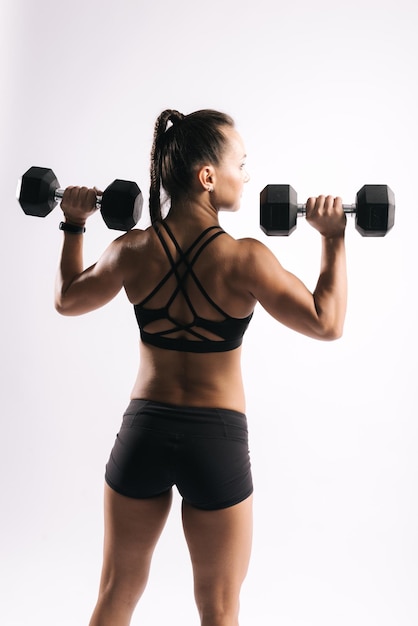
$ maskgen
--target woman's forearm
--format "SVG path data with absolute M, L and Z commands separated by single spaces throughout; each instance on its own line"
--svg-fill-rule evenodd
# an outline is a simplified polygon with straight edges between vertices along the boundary
M 56 277 L 55 288 L 55 305 L 58 311 L 64 309 L 64 300 L 66 292 L 73 281 L 77 277 L 83 272 L 83 244 L 84 236 L 81 234 L 76 234 L 64 232 L 64 238 L 61 256 Z
M 332 238 L 322 237 L 322 245 L 321 266 L 320 275 L 313 295 L 318 316 L 321 320 L 326 334 L 334 338 L 340 337 L 343 331 L 347 305 L 347 274 L 344 235 Z

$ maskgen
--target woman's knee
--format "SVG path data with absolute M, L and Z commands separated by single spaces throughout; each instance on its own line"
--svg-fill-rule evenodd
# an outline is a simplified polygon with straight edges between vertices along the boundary
M 226 607 L 206 605 L 203 609 L 199 609 L 199 613 L 201 622 L 201 626 L 238 626 L 238 619 L 239 609 L 238 605 L 235 607 Z
M 139 577 L 138 575 L 131 577 L 125 577 L 121 576 L 117 578 L 113 576 L 108 578 L 103 577 L 100 585 L 99 598 L 102 602 L 108 605 L 117 606 L 133 611 L 142 595 L 146 586 L 148 578 L 148 572 L 144 572 L 143 576 Z
M 212 584 L 203 584 L 195 583 L 195 598 L 202 626 L 234 626 L 238 624 L 240 585 L 223 585 L 218 583 L 212 582 Z

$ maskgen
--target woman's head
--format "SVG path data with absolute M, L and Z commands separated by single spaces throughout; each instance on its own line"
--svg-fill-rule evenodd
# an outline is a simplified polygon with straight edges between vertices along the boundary
M 150 212 L 152 223 L 161 218 L 160 189 L 162 187 L 171 199 L 176 199 L 190 191 L 193 184 L 194 177 L 199 167 L 207 163 L 218 166 L 228 145 L 228 139 L 224 131 L 228 129 L 234 129 L 234 123 L 232 118 L 225 114 L 214 110 L 201 110 L 185 116 L 177 111 L 173 110 L 164 110 L 158 118 L 155 126 L 153 146 L 151 156 Z

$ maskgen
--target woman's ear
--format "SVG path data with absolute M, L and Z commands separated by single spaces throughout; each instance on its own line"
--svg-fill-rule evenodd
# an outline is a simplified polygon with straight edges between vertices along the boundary
M 199 183 L 202 190 L 209 191 L 213 190 L 215 181 L 215 171 L 212 165 L 205 165 L 198 170 L 197 177 Z

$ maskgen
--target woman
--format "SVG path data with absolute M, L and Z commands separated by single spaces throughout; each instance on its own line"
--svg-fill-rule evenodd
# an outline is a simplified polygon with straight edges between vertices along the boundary
M 193 567 L 195 595 L 202 626 L 237 626 L 240 588 L 246 574 L 250 555 L 252 531 L 252 488 L 243 387 L 240 368 L 241 342 L 257 301 L 279 322 L 312 338 L 330 340 L 342 334 L 346 305 L 346 278 L 344 236 L 346 221 L 340 198 L 320 196 L 307 201 L 307 220 L 322 234 L 322 263 L 317 285 L 313 294 L 293 275 L 285 270 L 266 246 L 253 239 L 234 240 L 219 227 L 218 211 L 238 211 L 244 184 L 250 179 L 245 169 L 245 148 L 230 116 L 206 109 L 186 116 L 168 109 L 157 119 L 151 158 L 150 210 L 152 226 L 144 230 L 134 229 L 115 240 L 95 265 L 83 271 L 83 231 L 86 220 L 95 210 L 96 189 L 67 188 L 61 206 L 72 233 L 64 231 L 64 242 L 56 286 L 56 310 L 65 315 L 80 315 L 104 305 L 123 288 L 134 307 L 141 334 L 140 365 L 128 408 L 106 468 L 104 557 L 99 598 L 89 626 L 126 626 L 145 587 L 153 551 L 169 513 L 174 483 L 181 494 L 183 525 Z M 160 200 L 161 186 L 169 199 L 169 214 L 162 218 Z

